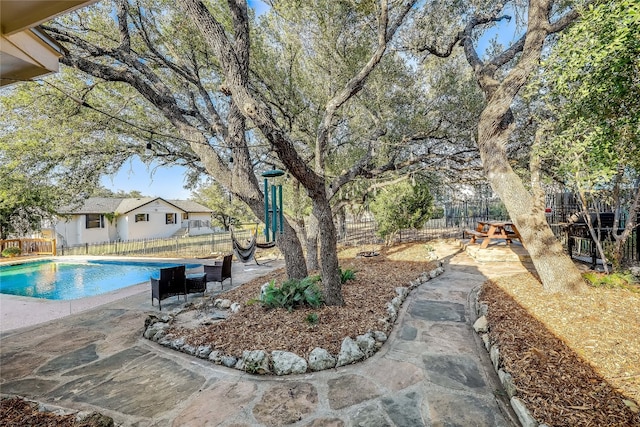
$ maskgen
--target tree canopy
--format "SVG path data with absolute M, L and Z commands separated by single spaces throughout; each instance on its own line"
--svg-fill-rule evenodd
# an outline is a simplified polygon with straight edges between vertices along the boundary
M 595 201 L 611 205 L 616 215 L 613 229 L 617 231 L 621 213 L 628 218 L 624 231 L 612 233 L 614 240 L 613 256 L 607 257 L 596 232 L 592 229 L 606 271 L 608 261 L 613 261 L 614 266 L 619 266 L 622 255 L 622 246 L 634 227 L 640 201 L 640 71 L 640 3 L 629 0 L 618 0 L 607 2 L 597 2 L 581 10 L 581 19 L 561 35 L 548 58 L 543 62 L 543 71 L 532 85 L 532 92 L 542 104 L 544 143 L 538 147 L 539 153 L 553 177 L 580 195 L 583 213 L 589 219 L 588 211 Z

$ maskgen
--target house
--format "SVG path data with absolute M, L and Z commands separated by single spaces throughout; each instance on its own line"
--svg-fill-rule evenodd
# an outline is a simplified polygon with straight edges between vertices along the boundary
M 58 211 L 59 216 L 54 226 L 55 236 L 61 245 L 72 246 L 81 244 L 123 240 L 135 240 L 176 236 L 210 234 L 214 231 L 211 225 L 212 210 L 196 202 L 183 200 L 166 200 L 162 198 L 96 198 L 88 198 L 81 207 L 63 207 Z
M 98 0 L 66 0 L 62 1 L 48 0 L 1 0 L 0 8 L 0 86 L 4 86 L 50 73 L 58 71 L 58 58 L 62 56 L 62 49 L 58 43 L 41 29 L 39 25 L 56 17 L 96 2 Z

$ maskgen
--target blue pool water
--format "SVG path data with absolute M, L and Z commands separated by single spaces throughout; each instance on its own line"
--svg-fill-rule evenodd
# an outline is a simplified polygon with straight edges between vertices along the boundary
M 70 300 L 97 295 L 147 281 L 151 275 L 159 275 L 159 268 L 171 267 L 184 264 L 176 263 L 168 263 L 94 260 L 83 262 L 45 260 L 20 264 L 0 266 L 0 293 L 56 300 Z M 199 268 L 202 264 L 186 264 L 187 269 Z

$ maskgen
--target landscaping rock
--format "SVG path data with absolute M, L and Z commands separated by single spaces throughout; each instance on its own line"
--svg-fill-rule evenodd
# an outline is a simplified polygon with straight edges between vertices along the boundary
M 491 344 L 490 343 L 489 335 L 485 333 L 480 335 L 485 347 L 487 351 L 490 351 Z
M 405 287 L 396 287 L 395 292 L 396 290 L 397 295 L 401 298 L 401 301 L 404 301 L 406 298 L 408 294 L 408 289 Z
M 365 354 L 361 351 L 358 345 L 354 340 L 349 337 L 346 337 L 341 344 L 341 348 L 336 365 L 336 367 L 342 366 L 353 363 L 362 359 L 365 358 Z
M 177 350 L 181 350 L 182 348 L 185 344 L 185 340 L 183 337 L 179 337 L 179 338 L 174 339 L 169 342 L 169 346 L 173 349 Z
M 237 364 L 238 360 L 236 357 L 232 356 L 222 356 L 220 359 L 220 363 L 225 366 L 231 368 L 235 366 Z
M 517 394 L 517 390 L 512 377 L 509 373 L 501 369 L 497 371 L 499 378 L 509 398 L 513 397 Z
M 441 267 L 437 267 L 436 269 L 430 271 L 429 274 L 430 278 L 433 279 L 437 277 L 443 273 L 444 271 L 445 270 Z
M 187 344 L 186 344 L 182 346 L 181 351 L 191 355 L 196 355 L 197 351 L 197 348 L 194 346 Z
M 95 412 L 88 415 L 76 419 L 84 424 L 83 425 L 94 427 L 113 427 L 115 424 L 112 418 L 102 414 Z
M 242 360 L 242 365 L 238 368 L 246 371 L 250 373 L 260 374 L 264 374 L 269 373 L 269 358 L 266 352 L 262 350 L 252 350 L 250 351 L 243 351 Z
M 232 303 L 229 299 L 224 299 L 220 300 L 218 307 L 224 309 L 228 309 L 231 307 Z
M 161 331 L 166 331 L 167 328 L 168 330 L 169 324 L 167 323 L 158 321 L 158 322 L 151 323 L 147 328 L 144 333 L 143 336 L 148 339 L 154 339 L 157 333 Z
M 172 317 L 166 314 L 159 315 L 157 314 L 149 314 L 147 318 L 145 320 L 145 327 L 147 328 L 152 325 L 159 322 L 166 323 L 170 323 Z
M 511 405 L 519 420 L 522 426 L 523 427 L 538 427 L 538 424 L 529 411 L 526 407 L 523 401 L 516 397 L 512 397 L 510 401 Z
M 360 335 L 356 337 L 356 342 L 361 351 L 365 354 L 366 357 L 369 357 L 374 354 L 377 349 L 376 346 L 376 341 L 369 332 L 364 335 Z
M 480 317 L 474 322 L 473 327 L 477 334 L 478 333 L 484 333 L 488 332 L 488 322 L 486 316 L 484 316 L 484 315 Z
M 393 305 L 396 310 L 398 310 L 402 303 L 402 299 L 399 297 L 394 297 L 391 301 L 390 303 Z
M 232 303 L 230 306 L 230 310 L 232 313 L 236 313 L 236 312 L 240 311 L 241 307 L 242 306 L 238 303 Z
M 377 342 L 382 343 L 386 342 L 388 338 L 386 333 L 385 333 L 381 331 L 374 331 L 371 333 L 373 337 Z
M 490 352 L 490 358 L 496 372 L 499 370 L 500 366 L 500 355 L 498 347 L 494 345 L 494 346 L 491 347 Z
M 276 375 L 299 374 L 307 372 L 307 363 L 305 359 L 291 352 L 281 351 L 276 350 L 271 353 L 271 358 L 274 372 Z
M 222 362 L 221 360 L 222 356 L 221 352 L 216 350 L 210 352 L 207 358 L 211 361 L 217 364 L 221 364 Z
M 398 315 L 396 307 L 391 303 L 387 303 L 386 306 L 390 321 L 393 322 L 397 319 L 397 315 Z
M 336 366 L 336 358 L 331 355 L 328 351 L 322 348 L 316 347 L 311 352 L 309 356 L 309 360 L 308 364 L 309 368 L 314 371 L 318 371 L 332 368 Z
M 210 353 L 212 352 L 212 348 L 209 346 L 202 346 L 202 345 L 198 347 L 196 351 L 196 355 L 197 357 L 205 359 L 209 357 Z

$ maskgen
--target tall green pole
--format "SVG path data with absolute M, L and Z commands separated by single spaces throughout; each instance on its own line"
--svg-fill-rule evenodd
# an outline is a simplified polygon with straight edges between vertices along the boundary
M 278 184 L 279 198 L 279 204 L 278 208 L 279 212 L 279 231 L 282 235 L 283 231 L 283 195 L 282 184 L 280 184 L 279 186 Z
M 272 213 L 273 217 L 272 221 L 272 225 L 273 237 L 275 241 L 276 236 L 276 232 L 278 223 L 276 197 L 276 187 L 275 185 L 271 185 L 271 190 L 272 204 L 271 202 L 272 209 Z
M 269 201 L 268 184 L 268 180 L 266 177 L 264 180 L 264 192 L 265 208 L 264 206 L 265 212 L 265 234 L 266 242 L 270 242 L 269 228 L 270 224 L 269 223 Z

